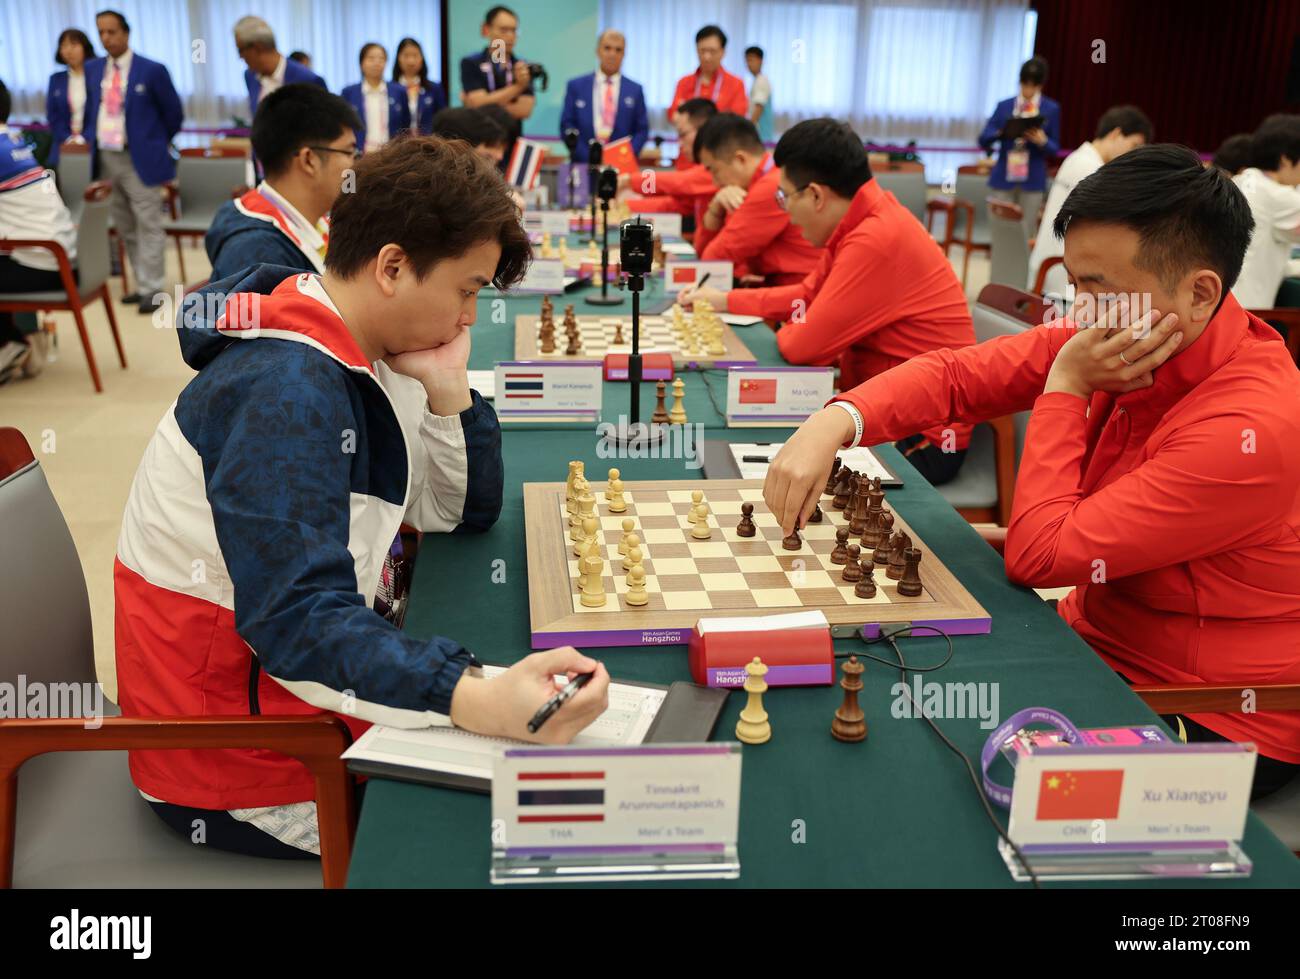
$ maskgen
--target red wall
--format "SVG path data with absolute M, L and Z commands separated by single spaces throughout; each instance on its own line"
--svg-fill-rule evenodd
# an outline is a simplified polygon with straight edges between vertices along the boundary
M 1030 0 L 1039 15 L 1035 51 L 1049 61 L 1049 78 L 1044 92 L 1062 105 L 1062 146 L 1071 148 L 1092 137 L 1098 118 L 1111 105 L 1130 102 L 1139 106 L 1152 118 L 1157 140 L 1183 143 L 1211 153 L 1226 136 L 1253 129 L 1269 113 L 1285 110 L 1300 111 L 1300 106 L 1286 104 L 1286 91 L 1293 46 L 1300 33 L 1300 1 L 1282 0 Z M 1106 63 L 1093 63 L 1094 40 L 1105 40 Z

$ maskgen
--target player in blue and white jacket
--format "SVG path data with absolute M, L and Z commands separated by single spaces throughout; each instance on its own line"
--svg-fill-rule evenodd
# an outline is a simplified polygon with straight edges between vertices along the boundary
M 400 631 L 372 609 L 385 554 L 403 520 L 426 532 L 483 532 L 493 526 L 502 506 L 503 476 L 499 427 L 492 407 L 468 386 L 466 369 L 478 290 L 491 282 L 503 288 L 522 278 L 531 252 L 501 177 L 463 144 L 416 137 L 395 142 L 357 164 L 355 191 L 336 200 L 324 275 L 267 266 L 212 284 L 186 301 L 178 319 L 183 354 L 198 373 L 163 417 L 138 469 L 124 516 L 115 569 L 117 660 L 121 705 L 126 716 L 336 712 L 356 730 L 371 722 L 410 728 L 454 724 L 483 734 L 566 742 L 604 710 L 609 677 L 600 665 L 570 648 L 530 656 L 491 682 L 466 673 L 473 660 L 461 637 L 419 639 Z M 268 832 L 313 798 L 313 778 L 299 762 L 261 750 L 132 751 L 131 777 L 147 798 L 219 821 L 230 810 Z M 591 671 L 597 675 L 536 737 L 527 733 L 526 722 L 555 690 L 554 675 Z

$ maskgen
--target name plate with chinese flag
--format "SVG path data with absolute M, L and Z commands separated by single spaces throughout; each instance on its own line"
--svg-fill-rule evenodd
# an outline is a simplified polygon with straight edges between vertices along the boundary
M 834 369 L 827 367 L 731 367 L 728 372 L 726 418 L 729 427 L 787 427 L 798 424 L 823 407 L 834 394 Z
M 530 361 L 498 363 L 495 368 L 494 403 L 496 413 L 502 422 L 585 422 L 598 421 L 601 413 L 603 389 L 601 361 L 571 361 L 563 362 Z
M 1099 855 L 1139 845 L 1148 849 L 1225 847 L 1242 839 L 1257 755 L 1252 744 L 1170 742 L 1133 745 L 1063 745 L 1031 749 L 1017 760 L 1007 833 L 1033 863 L 1035 853 L 1077 850 L 1084 855 Z
M 733 289 L 733 263 L 729 261 L 694 261 L 670 257 L 665 264 L 665 290 L 669 295 L 674 295 L 683 288 L 697 285 L 705 275 L 710 275 L 706 287 L 727 291 Z

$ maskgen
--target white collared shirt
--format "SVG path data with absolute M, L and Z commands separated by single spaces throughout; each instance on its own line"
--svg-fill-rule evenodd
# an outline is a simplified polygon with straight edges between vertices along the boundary
M 366 127 L 365 150 L 370 151 L 382 147 L 388 140 L 389 107 L 387 85 L 381 81 L 375 88 L 364 80 L 361 84 L 365 111 L 364 118 Z
M 420 99 L 423 94 L 423 88 L 419 83 L 419 79 L 417 75 L 414 79 L 407 80 L 404 76 L 399 83 L 407 92 L 408 105 L 411 121 L 412 131 L 418 130 L 419 116 L 419 107 Z
M 129 78 L 133 55 L 130 49 L 118 58 L 106 57 L 101 85 L 100 101 L 97 116 L 96 136 L 97 142 L 104 143 L 106 138 L 111 135 L 109 131 L 111 127 L 105 109 L 106 97 L 111 88 L 114 62 L 120 71 L 123 102 L 122 113 L 124 135 L 125 133 L 126 104 L 129 91 Z M 125 150 L 125 135 L 123 146 Z
M 1050 257 L 1064 255 L 1064 243 L 1055 236 L 1052 229 L 1054 221 L 1070 192 L 1084 179 L 1102 167 L 1104 161 L 1090 140 L 1080 146 L 1065 159 L 1054 178 L 1045 203 L 1041 221 L 1030 257 L 1028 287 L 1032 287 L 1040 265 Z M 1044 282 L 1044 292 L 1067 298 L 1068 276 L 1063 265 L 1056 265 L 1050 269 Z
M 271 186 L 267 180 L 258 185 L 258 191 L 279 210 L 291 227 L 301 243 L 301 249 L 313 263 L 318 273 L 324 271 L 324 256 L 326 240 L 321 226 L 310 222 L 289 200 Z
M 621 88 L 621 71 L 607 77 L 599 68 L 595 74 L 595 80 L 593 88 L 593 129 L 596 135 L 602 142 L 607 141 L 610 137 L 614 120 L 611 120 L 611 128 L 607 130 L 603 128 L 603 109 L 606 81 L 611 82 L 613 89 L 613 101 L 616 121 L 618 111 L 619 99 Z
M 74 72 L 69 69 L 68 76 L 68 100 L 70 112 L 70 130 L 72 136 L 81 136 L 84 122 L 84 110 L 86 99 L 86 89 L 84 67 L 82 72 Z
M 1233 179 L 1246 198 L 1255 221 L 1255 228 L 1246 252 L 1241 272 L 1231 292 L 1245 309 L 1261 309 L 1272 308 L 1285 275 L 1292 246 L 1300 242 L 1300 190 L 1276 181 L 1257 168 L 1248 167 Z
M 269 94 L 277 90 L 284 85 L 287 59 L 281 54 L 276 67 L 270 75 L 258 75 L 260 85 L 259 102 Z

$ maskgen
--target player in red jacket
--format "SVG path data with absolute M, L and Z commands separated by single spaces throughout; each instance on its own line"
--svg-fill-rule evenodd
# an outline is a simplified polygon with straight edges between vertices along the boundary
M 1276 331 L 1243 309 L 1229 293 L 1240 271 L 1253 224 L 1248 203 L 1229 177 L 1181 146 L 1151 145 L 1121 156 L 1081 182 L 1066 199 L 1053 228 L 1065 243 L 1065 265 L 1079 296 L 1073 316 L 974 346 L 925 354 L 862 383 L 810 418 L 778 454 L 765 483 L 765 499 L 787 532 L 808 518 L 840 445 L 880 443 L 927 425 L 984 419 L 1031 409 L 1005 551 L 1007 576 L 1030 587 L 1076 586 L 1057 611 L 1111 666 L 1132 683 L 1300 683 L 1300 374 Z M 1300 772 L 1300 713 L 1246 711 L 1197 715 L 1169 720 L 1194 740 L 1253 741 L 1260 747 L 1255 796 L 1277 789 Z
M 726 71 L 722 66 L 727 40 L 726 34 L 716 25 L 707 25 L 698 31 L 695 38 L 699 68 L 678 80 L 668 114 L 670 119 L 682 103 L 693 98 L 704 98 L 713 101 L 720 112 L 732 112 L 745 115 L 748 109 L 748 98 L 741 78 Z

